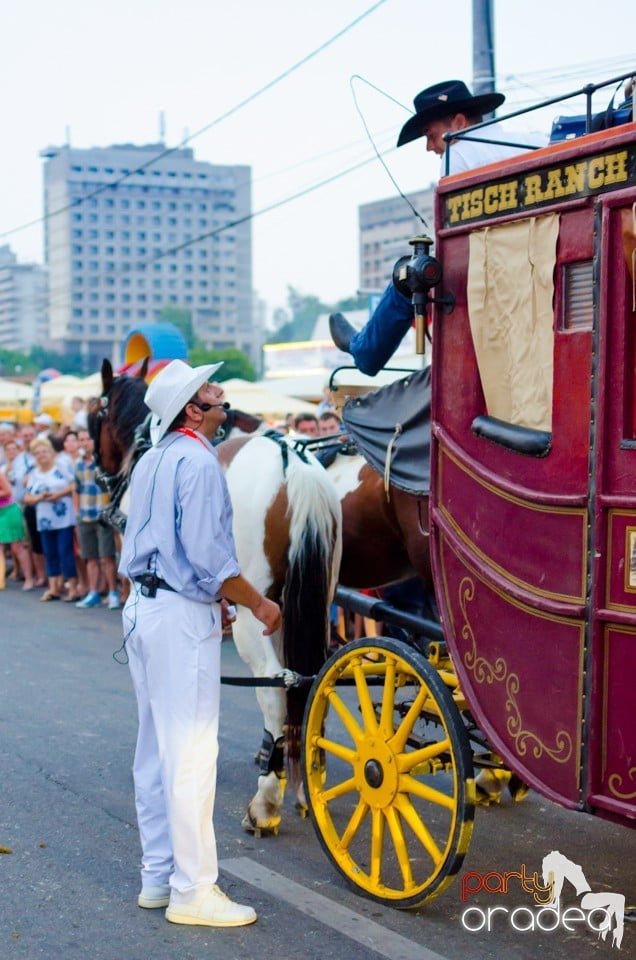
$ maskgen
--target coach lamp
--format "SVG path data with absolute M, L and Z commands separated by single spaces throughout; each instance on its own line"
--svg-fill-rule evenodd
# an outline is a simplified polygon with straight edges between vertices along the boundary
M 393 271 L 393 284 L 404 295 L 411 298 L 414 309 L 416 332 L 416 352 L 422 355 L 425 351 L 425 338 L 427 334 L 426 319 L 426 306 L 430 303 L 437 303 L 442 305 L 446 314 L 454 310 L 455 296 L 450 292 L 441 297 L 430 297 L 430 291 L 440 283 L 442 278 L 442 267 L 439 261 L 429 254 L 433 241 L 430 237 L 423 235 L 408 241 L 413 248 L 413 255 L 401 257 L 395 264 Z

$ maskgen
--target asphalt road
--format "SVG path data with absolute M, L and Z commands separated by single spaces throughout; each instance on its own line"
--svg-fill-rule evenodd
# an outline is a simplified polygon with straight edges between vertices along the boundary
M 310 822 L 295 816 L 292 796 L 286 799 L 286 818 L 278 838 L 256 839 L 241 830 L 241 818 L 257 779 L 253 756 L 262 736 L 260 719 L 251 689 L 224 687 L 216 826 L 222 870 L 220 882 L 229 894 L 256 907 L 259 919 L 255 926 L 224 931 L 169 925 L 160 911 L 143 911 L 137 907 L 139 851 L 130 771 L 136 730 L 135 706 L 127 668 L 112 659 L 121 637 L 119 614 L 105 609 L 79 611 L 63 603 L 40 604 L 37 593 L 25 594 L 13 583 L 0 596 L 0 846 L 13 852 L 0 855 L 0 959 L 27 960 L 189 960 L 275 957 L 279 960 L 345 958 L 349 960 L 482 960 L 509 955 L 526 960 L 536 957 L 582 960 L 606 956 L 636 957 L 636 925 L 627 921 L 620 953 L 581 923 L 547 933 L 514 930 L 509 911 L 529 900 L 513 879 L 507 896 L 480 892 L 469 903 L 485 913 L 490 905 L 508 908 L 493 917 L 492 928 L 470 932 L 461 925 L 468 904 L 462 900 L 462 876 L 539 869 L 544 854 L 557 849 L 582 866 L 593 890 L 625 893 L 628 904 L 636 904 L 636 832 L 562 809 L 532 793 L 525 803 L 478 809 L 472 843 L 460 877 L 443 895 L 419 911 L 403 912 L 364 899 L 351 890 L 325 857 Z M 245 672 L 230 641 L 223 643 L 223 672 L 231 676 Z M 480 914 L 473 912 L 470 923 L 477 925 Z M 567 904 L 578 903 L 572 889 Z

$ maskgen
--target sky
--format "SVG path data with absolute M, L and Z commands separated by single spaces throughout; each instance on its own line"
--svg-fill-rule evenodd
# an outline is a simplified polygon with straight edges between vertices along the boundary
M 199 161 L 250 165 L 253 181 L 253 286 L 271 311 L 286 304 L 288 286 L 329 303 L 354 294 L 359 284 L 358 205 L 397 194 L 369 141 L 361 115 L 402 192 L 424 189 L 439 178 L 439 158 L 426 152 L 423 140 L 392 150 L 416 93 L 429 84 L 456 77 L 472 85 L 472 0 L 239 0 L 108 0 L 23 0 L 13 5 L 0 34 L 0 75 L 4 92 L 0 112 L 4 143 L 0 156 L 0 245 L 9 244 L 21 261 L 43 261 L 43 223 L 18 229 L 42 216 L 42 148 L 67 142 L 78 148 L 128 142 L 151 143 L 159 141 L 162 115 L 167 146 L 175 147 L 187 138 Z M 575 4 L 560 0 L 494 0 L 496 88 L 508 97 L 499 114 L 612 77 L 636 67 L 636 14 L 631 0 L 580 0 Z M 539 118 L 510 121 L 517 130 L 548 130 L 554 114 L 580 112 L 575 105 L 552 108 Z M 595 102 L 602 110 L 612 94 L 602 91 Z

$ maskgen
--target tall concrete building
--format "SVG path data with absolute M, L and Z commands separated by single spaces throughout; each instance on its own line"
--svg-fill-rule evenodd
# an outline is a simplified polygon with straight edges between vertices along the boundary
M 47 333 L 46 302 L 46 271 L 41 265 L 33 263 L 18 263 L 17 257 L 8 244 L 0 248 L 0 348 L 28 353 L 33 345 L 41 345 L 46 341 Z
M 253 362 L 258 362 L 263 336 L 259 318 L 252 314 L 251 167 L 216 165 L 195 160 L 192 149 L 167 150 L 163 142 L 142 146 L 127 144 L 98 148 L 48 147 L 40 153 L 44 158 L 45 256 L 49 271 L 50 337 L 67 353 L 82 352 L 88 369 L 100 364 L 104 355 L 120 362 L 126 337 L 138 324 L 162 320 L 162 308 L 173 307 L 190 310 L 197 338 L 211 350 L 235 347 L 245 351 Z
M 409 200 L 428 224 L 428 228 L 417 218 L 402 197 L 396 196 L 364 204 L 359 207 L 360 281 L 360 290 L 371 293 L 383 291 L 391 277 L 394 264 L 399 257 L 410 254 L 412 249 L 409 245 L 409 239 L 427 232 L 433 238 L 433 208 L 434 186 L 427 189 L 408 195 Z

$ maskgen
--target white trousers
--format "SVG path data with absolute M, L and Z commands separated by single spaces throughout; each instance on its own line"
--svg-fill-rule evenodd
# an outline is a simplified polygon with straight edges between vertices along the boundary
M 170 882 L 173 902 L 194 902 L 218 877 L 217 849 L 212 818 L 216 784 L 220 690 L 221 617 L 219 605 L 194 602 L 172 592 L 159 589 L 155 598 L 143 597 L 134 586 L 122 614 L 130 669 L 138 706 L 139 728 L 133 769 L 136 807 L 142 852 L 142 885 L 155 886 Z

